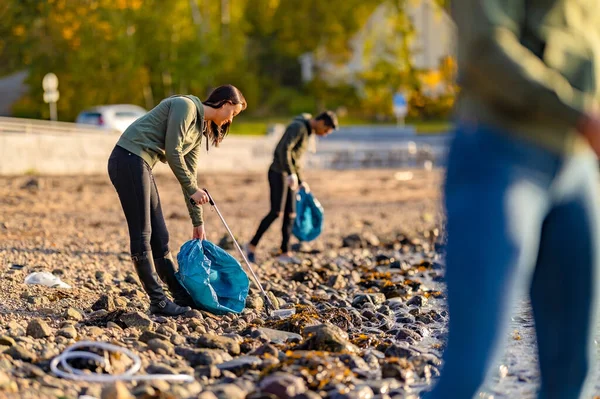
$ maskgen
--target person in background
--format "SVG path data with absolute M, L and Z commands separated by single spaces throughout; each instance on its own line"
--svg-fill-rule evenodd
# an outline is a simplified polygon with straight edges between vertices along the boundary
M 331 111 L 326 111 L 313 118 L 310 114 L 303 114 L 293 119 L 292 123 L 288 125 L 274 152 L 273 161 L 268 172 L 268 178 L 270 189 L 270 211 L 262 220 L 253 238 L 246 246 L 246 254 L 249 261 L 255 263 L 255 251 L 262 237 L 274 221 L 281 215 L 283 209 L 282 240 L 278 260 L 283 263 L 299 263 L 290 250 L 289 243 L 292 231 L 292 227 L 295 217 L 295 192 L 299 188 L 309 191 L 309 185 L 304 181 L 301 166 L 301 160 L 306 151 L 311 135 L 326 136 L 338 128 L 337 116 Z
M 527 293 L 531 301 L 536 330 L 541 374 L 539 398 L 572 399 L 585 397 L 585 384 L 595 361 L 594 338 L 596 323 L 600 241 L 599 224 L 598 155 L 600 151 L 600 120 L 597 115 L 600 96 L 600 14 L 599 2 L 586 0 L 451 0 L 451 10 L 458 29 L 458 81 L 462 90 L 457 103 L 456 132 L 450 151 L 445 186 L 445 205 L 447 213 L 446 281 L 449 312 L 449 333 L 442 374 L 436 387 L 423 397 L 430 399 L 470 399 L 475 395 L 502 348 L 514 300 Z
M 196 168 L 199 160 L 202 140 L 205 140 L 207 151 L 210 143 L 217 147 L 227 134 L 233 118 L 246 108 L 246 99 L 235 86 L 226 85 L 215 88 L 204 102 L 191 95 L 169 97 L 128 127 L 118 141 L 109 159 L 108 166 L 109 177 L 117 192 L 128 224 L 132 260 L 143 287 L 150 299 L 150 313 L 174 316 L 184 313 L 193 305 L 193 300 L 175 277 L 176 268 L 169 250 L 169 235 L 164 219 L 157 189 L 152 170 L 158 161 L 168 164 L 181 185 L 193 227 L 192 235 L 194 239 L 205 239 L 206 235 L 203 220 L 201 207 L 192 205 L 192 200 L 199 205 L 209 202 L 207 194 L 198 188 Z M 168 299 L 155 275 L 155 270 L 173 296 L 175 303 Z

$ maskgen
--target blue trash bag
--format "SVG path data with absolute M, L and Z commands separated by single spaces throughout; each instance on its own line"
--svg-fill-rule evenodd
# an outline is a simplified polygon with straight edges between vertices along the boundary
M 304 190 L 300 190 L 297 195 L 296 216 L 293 227 L 293 234 L 301 241 L 306 242 L 314 240 L 321 234 L 323 226 L 324 214 L 323 208 L 317 199 L 310 193 L 308 193 Z
M 240 263 L 228 253 L 216 245 L 206 240 L 193 239 L 183 244 L 177 257 L 179 268 L 176 277 L 189 293 L 198 307 L 214 314 L 239 313 L 245 308 L 246 299 L 249 291 L 249 280 Z

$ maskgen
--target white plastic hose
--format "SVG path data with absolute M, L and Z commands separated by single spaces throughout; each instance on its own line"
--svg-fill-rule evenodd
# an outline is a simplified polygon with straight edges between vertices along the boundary
M 73 380 L 91 382 L 107 383 L 119 381 L 141 381 L 160 380 L 184 382 L 193 382 L 195 377 L 185 374 L 163 374 L 135 375 L 141 368 L 141 361 L 140 357 L 130 350 L 126 348 L 104 342 L 84 341 L 80 341 L 69 347 L 61 354 L 51 360 L 50 367 L 53 373 L 59 377 Z M 107 356 L 107 351 L 117 352 L 127 356 L 133 361 L 133 365 L 122 374 L 91 374 L 86 370 L 75 369 L 68 364 L 67 360 L 80 359 L 87 359 L 96 361 L 109 372 L 111 371 L 111 366 Z M 75 350 L 82 347 L 89 348 L 99 348 L 105 351 L 105 357 L 86 351 L 81 351 Z M 62 370 L 58 367 L 60 363 Z

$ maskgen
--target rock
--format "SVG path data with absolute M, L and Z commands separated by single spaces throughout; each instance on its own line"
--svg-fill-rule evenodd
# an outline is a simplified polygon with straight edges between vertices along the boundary
M 215 379 L 221 377 L 221 371 L 218 367 L 214 365 L 209 365 L 211 366 L 199 366 L 195 368 L 195 373 L 197 377 L 205 377 L 209 379 Z
M 169 340 L 170 339 L 166 336 L 162 334 L 148 330 L 147 330 L 142 333 L 138 339 L 138 341 L 146 343 L 149 343 L 150 340 L 155 339 L 165 340 Z
M 197 347 L 201 348 L 220 349 L 226 351 L 232 355 L 240 355 L 240 346 L 238 342 L 234 339 L 222 336 L 218 336 L 209 334 L 206 334 L 199 337 L 196 344 Z
M 123 314 L 120 318 L 120 321 L 124 323 L 128 327 L 133 328 L 144 329 L 148 329 L 152 327 L 153 323 L 146 314 L 139 312 L 131 312 Z
M 269 297 L 271 305 L 277 310 L 278 309 L 280 309 L 280 303 L 278 299 L 271 290 L 267 294 L 268 298 Z
M 39 367 L 29 363 L 25 363 L 15 371 L 15 376 L 22 378 L 27 378 L 32 379 L 45 377 L 46 373 Z
M 191 309 L 184 314 L 184 317 L 190 319 L 194 319 L 203 320 L 204 318 L 202 314 L 199 310 L 193 309 Z
M 327 284 L 330 288 L 331 287 L 336 290 L 341 290 L 347 287 L 347 281 L 342 275 L 338 274 L 337 275 L 331 276 L 328 281 Z
M 380 241 L 378 237 L 374 234 L 369 232 L 367 232 L 363 234 L 363 238 L 366 243 L 371 246 L 378 246 L 380 245 Z
M 187 341 L 185 337 L 177 333 L 172 335 L 171 334 L 170 341 L 173 345 L 178 346 L 185 345 Z
M 197 397 L 197 399 L 219 399 L 213 392 L 207 391 L 202 391 Z
M 122 297 L 119 297 L 114 300 L 116 308 L 126 308 L 129 302 L 126 298 Z
M 358 385 L 353 389 L 347 392 L 337 392 L 332 394 L 328 396 L 328 398 L 335 399 L 373 399 L 374 395 L 373 390 L 367 385 Z
M 147 383 L 141 383 L 139 384 L 133 388 L 132 394 L 137 398 L 154 398 L 159 396 L 160 394 L 154 387 Z
M 246 307 L 250 309 L 262 310 L 264 307 L 264 301 L 261 295 L 253 294 L 252 295 L 248 295 L 246 302 Z
M 409 348 L 411 347 L 402 341 L 401 343 L 393 344 L 385 350 L 385 356 L 390 357 L 409 358 L 415 355 L 418 355 L 419 353 L 413 349 Z
M 156 333 L 160 334 L 166 337 L 170 337 L 174 334 L 177 334 L 176 330 L 171 328 L 167 325 L 161 325 L 156 329 Z
M 52 330 L 44 320 L 38 319 L 34 319 L 29 322 L 27 327 L 26 334 L 31 337 L 40 339 L 41 338 L 46 338 L 52 335 Z
M 191 349 L 180 347 L 175 348 L 175 353 L 181 356 L 189 362 L 192 367 L 200 366 L 205 365 L 217 365 L 222 363 L 225 361 L 223 356 L 225 353 L 219 350 L 211 349 Z
M 157 363 L 159 364 L 153 364 L 147 367 L 146 369 L 146 373 L 149 374 L 161 374 L 172 375 L 178 373 L 171 367 L 163 364 Z
M 261 391 L 273 394 L 278 398 L 283 399 L 291 399 L 307 391 L 306 385 L 303 379 L 288 373 L 279 372 L 267 376 L 261 381 L 260 386 Z
M 296 396 L 294 399 L 322 399 L 322 396 L 314 392 L 310 391 L 306 391 L 306 392 Z
M 162 339 L 155 338 L 148 341 L 148 347 L 153 351 L 157 353 L 161 353 L 159 352 L 163 350 L 166 355 L 172 355 L 174 352 L 174 347 L 171 343 L 167 341 Z
M 234 384 L 222 384 L 208 387 L 209 390 L 219 399 L 245 399 L 247 393 L 238 386 Z
M 353 307 L 359 307 L 364 305 L 368 303 L 376 306 L 383 304 L 386 300 L 386 296 L 382 293 L 364 293 L 362 294 L 357 294 L 354 298 L 352 304 Z
M 78 335 L 76 330 L 74 326 L 68 326 L 64 328 L 63 328 L 57 332 L 57 336 L 62 336 L 69 339 L 76 339 Z
M 86 328 L 86 335 L 91 338 L 98 337 L 102 336 L 104 334 L 104 330 L 102 328 L 94 326 L 93 326 Z
M 3 371 L 0 371 L 0 392 L 7 394 L 17 393 L 18 391 L 18 386 L 16 382 L 16 381 Z
M 68 308 L 66 312 L 65 313 L 65 318 L 69 320 L 80 321 L 84 320 L 84 315 L 79 311 L 73 308 Z
M 336 352 L 344 352 L 357 353 L 361 350 L 353 344 L 349 342 L 347 333 L 346 333 L 336 326 L 327 324 L 322 324 L 314 326 L 306 327 L 304 331 L 306 342 L 300 346 L 300 349 L 309 350 L 314 350 Z
M 401 313 L 396 316 L 396 321 L 397 323 L 406 324 L 413 324 L 415 321 L 415 317 L 409 314 L 405 313 Z
M 92 305 L 91 309 L 95 311 L 104 310 L 110 312 L 114 311 L 118 308 L 117 307 L 113 298 L 107 295 L 103 295 Z
M 237 375 L 241 375 L 248 370 L 255 369 L 259 368 L 263 361 L 258 357 L 254 356 L 240 356 L 230 361 L 224 362 L 216 366 L 222 371 L 228 371 L 232 372 Z
M 410 339 L 412 339 L 416 341 L 420 341 L 422 338 L 419 334 L 411 330 L 406 328 L 401 328 L 396 335 L 396 339 L 400 341 L 404 341 Z
M 400 364 L 385 362 L 382 366 L 382 378 L 393 378 L 402 382 L 406 384 L 410 384 L 414 383 L 415 379 L 415 374 L 408 364 Z
M 364 359 L 356 355 L 345 354 L 339 357 L 339 358 L 350 370 L 355 371 L 371 371 L 371 369 Z
M 366 247 L 366 242 L 360 235 L 356 234 L 352 234 L 343 238 L 342 247 L 357 248 L 361 248 Z
M 279 349 L 273 345 L 269 344 L 265 344 L 265 345 L 260 346 L 249 353 L 247 354 L 250 356 L 257 356 L 261 357 L 265 355 L 268 355 L 274 358 L 279 358 L 279 357 L 281 353 Z
M 121 331 L 123 330 L 117 323 L 110 321 L 106 324 L 107 329 L 113 329 Z
M 407 301 L 407 305 L 412 306 L 412 305 L 416 306 L 421 307 L 427 302 L 427 298 L 426 298 L 423 296 L 417 295 Z
M 374 394 L 379 395 L 385 395 L 389 394 L 391 390 L 400 388 L 403 386 L 395 379 L 386 378 L 388 379 L 383 379 L 375 381 L 366 381 L 366 384 L 373 390 Z
M 285 331 L 278 330 L 261 327 L 262 328 L 257 329 L 266 336 L 269 340 L 269 342 L 277 344 L 283 344 L 283 343 L 296 341 L 299 342 L 302 340 L 302 336 L 298 334 Z
M 9 336 L 3 335 L 4 336 L 0 336 L 0 345 L 5 346 L 12 346 L 16 345 L 15 340 Z
M 10 356 L 15 360 L 20 360 L 31 363 L 37 360 L 36 354 L 23 347 L 19 345 L 14 345 L 5 352 L 4 353 Z

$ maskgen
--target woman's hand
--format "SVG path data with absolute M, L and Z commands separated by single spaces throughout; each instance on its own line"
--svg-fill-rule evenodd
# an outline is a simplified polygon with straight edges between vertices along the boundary
M 195 203 L 197 205 L 201 205 L 205 204 L 209 202 L 209 198 L 207 193 L 203 190 L 197 190 L 191 197 Z
M 204 240 L 206 239 L 206 235 L 204 227 L 204 225 L 199 225 L 201 226 L 195 226 L 193 229 L 193 239 L 197 239 Z

